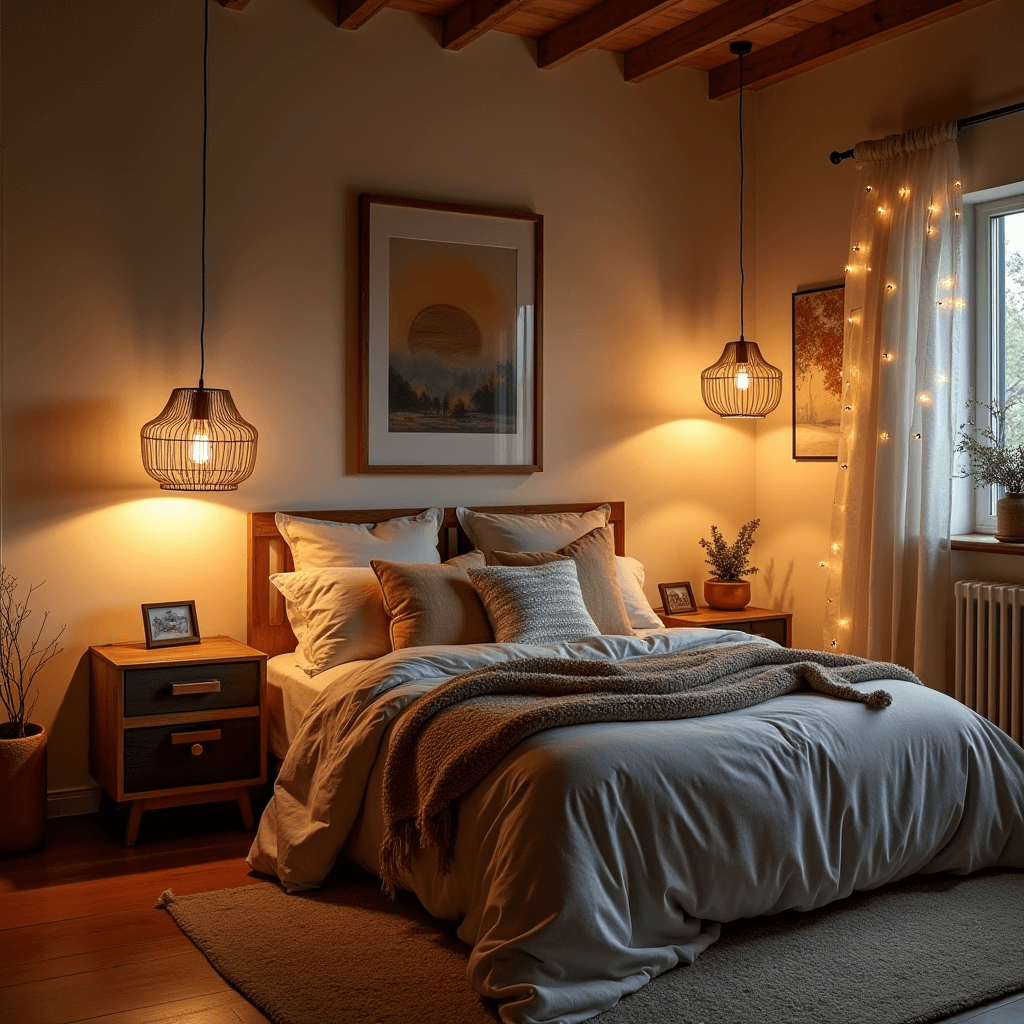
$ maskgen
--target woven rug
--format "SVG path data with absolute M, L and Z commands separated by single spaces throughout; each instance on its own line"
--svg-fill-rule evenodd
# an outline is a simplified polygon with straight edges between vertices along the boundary
M 722 938 L 692 964 L 667 972 L 596 1019 L 601 1024 L 922 1024 L 1024 989 L 1024 872 L 986 871 L 969 877 L 921 876 L 805 914 L 791 912 L 724 926 Z M 169 899 L 168 911 L 219 973 L 277 1024 L 495 1024 L 495 1004 L 476 996 L 465 980 L 467 948 L 449 927 L 430 918 L 410 896 L 387 901 L 374 878 L 354 872 L 333 876 L 323 890 L 291 896 L 270 882 Z

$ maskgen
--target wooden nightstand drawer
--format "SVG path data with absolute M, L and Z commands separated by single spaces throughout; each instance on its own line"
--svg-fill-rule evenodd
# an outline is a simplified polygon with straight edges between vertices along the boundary
M 258 778 L 261 774 L 260 717 L 248 717 L 221 720 L 193 721 L 183 724 L 126 729 L 124 733 L 124 789 L 126 794 L 237 780 Z
M 124 717 L 199 711 L 259 705 L 260 696 L 260 664 L 257 660 L 191 665 L 185 664 L 147 668 L 133 668 L 124 671 Z
M 735 626 L 751 634 L 763 636 L 783 646 L 787 645 L 787 631 L 785 619 L 770 619 L 762 621 L 747 623 L 742 626 Z

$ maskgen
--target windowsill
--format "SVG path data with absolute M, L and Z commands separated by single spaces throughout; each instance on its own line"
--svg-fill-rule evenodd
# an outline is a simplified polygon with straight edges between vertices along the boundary
M 975 534 L 956 535 L 951 537 L 951 549 L 957 551 L 964 551 L 981 552 L 989 554 L 1012 555 L 1024 556 L 1024 543 L 1012 543 L 999 541 L 993 535 L 973 533 Z

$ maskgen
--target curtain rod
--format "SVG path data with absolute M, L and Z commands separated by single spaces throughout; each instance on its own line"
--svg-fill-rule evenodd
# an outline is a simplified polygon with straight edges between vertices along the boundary
M 1024 111 L 1024 102 L 1021 102 L 983 113 L 963 118 L 957 121 L 957 127 L 960 129 L 1010 114 Z M 854 148 L 844 152 L 832 151 L 829 156 L 830 162 L 834 165 L 839 165 L 843 160 L 854 157 Z

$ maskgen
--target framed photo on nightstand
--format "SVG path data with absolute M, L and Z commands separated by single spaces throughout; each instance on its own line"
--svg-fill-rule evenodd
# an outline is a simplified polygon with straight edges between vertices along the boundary
M 146 647 L 149 649 L 194 644 L 201 642 L 194 600 L 170 602 L 142 604 L 142 609 L 146 641 Z
M 697 606 L 690 582 L 678 582 L 658 585 L 663 604 L 664 612 L 670 615 L 691 613 L 697 611 Z

